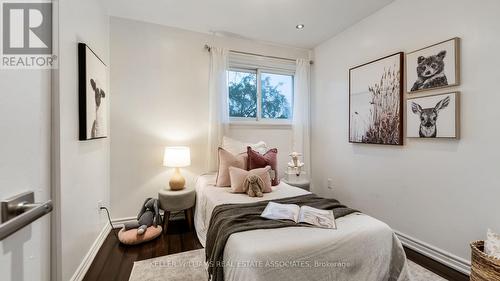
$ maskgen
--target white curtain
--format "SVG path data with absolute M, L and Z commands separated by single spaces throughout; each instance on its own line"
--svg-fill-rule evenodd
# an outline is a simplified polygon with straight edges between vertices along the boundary
M 309 176 L 311 164 L 310 157 L 310 114 L 309 110 L 310 106 L 310 61 L 305 59 L 298 59 L 296 63 L 296 70 L 294 80 L 294 95 L 293 126 L 293 150 L 303 154 L 303 160 L 305 164 L 305 170 Z
M 212 47 L 210 50 L 210 62 L 209 85 L 209 108 L 208 153 L 208 167 L 209 171 L 216 171 L 218 168 L 218 147 L 221 143 L 223 137 L 226 133 L 229 125 L 228 102 L 227 75 L 226 71 L 227 69 L 228 51 L 224 49 Z

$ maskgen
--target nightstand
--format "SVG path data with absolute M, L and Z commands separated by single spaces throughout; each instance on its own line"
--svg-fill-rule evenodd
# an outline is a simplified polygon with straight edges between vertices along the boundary
M 310 191 L 310 181 L 308 176 L 304 174 L 297 176 L 294 174 L 286 174 L 286 176 L 285 177 L 281 179 L 284 183 L 289 184 L 289 185 L 304 189 L 305 190 Z
M 187 187 L 181 190 L 172 190 L 169 188 L 163 189 L 158 192 L 158 196 L 160 203 L 160 207 L 164 212 L 164 224 L 163 228 L 165 233 L 166 233 L 171 212 L 175 212 L 184 211 L 185 216 L 190 230 L 192 229 L 193 221 L 193 210 L 195 203 L 196 193 L 194 188 Z

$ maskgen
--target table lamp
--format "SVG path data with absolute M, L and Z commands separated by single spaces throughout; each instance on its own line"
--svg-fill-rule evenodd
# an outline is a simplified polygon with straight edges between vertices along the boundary
M 167 167 L 171 167 L 175 168 L 174 174 L 171 177 L 169 183 L 171 190 L 182 190 L 185 185 L 185 178 L 181 174 L 179 168 L 182 167 L 188 167 L 191 163 L 190 155 L 190 151 L 189 147 L 166 147 L 164 153 L 164 158 L 163 165 Z

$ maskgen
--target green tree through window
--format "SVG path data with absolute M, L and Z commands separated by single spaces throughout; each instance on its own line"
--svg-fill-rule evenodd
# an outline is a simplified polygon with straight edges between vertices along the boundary
M 238 117 L 249 118 L 247 117 L 255 118 L 257 115 L 257 79 L 255 73 L 228 71 L 229 93 L 229 113 L 230 117 Z
M 270 119 L 290 119 L 292 115 L 293 89 L 293 76 L 267 73 L 260 74 L 261 84 L 261 118 Z M 257 89 L 257 73 L 238 71 L 228 71 L 229 108 L 230 117 L 251 118 L 256 118 L 258 106 L 257 101 L 258 92 Z
M 262 118 L 277 119 L 291 119 L 291 113 L 292 85 L 293 85 L 292 78 L 293 76 L 263 73 L 261 76 L 262 114 Z

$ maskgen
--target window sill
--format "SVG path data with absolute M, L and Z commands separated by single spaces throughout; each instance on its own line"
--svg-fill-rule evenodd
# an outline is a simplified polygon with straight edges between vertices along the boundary
M 288 122 L 266 122 L 246 121 L 230 121 L 229 125 L 231 129 L 270 129 L 287 130 L 291 130 L 292 128 L 292 124 Z

